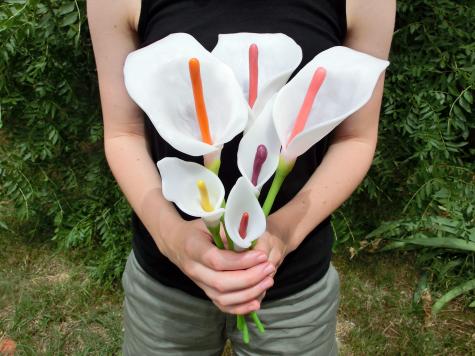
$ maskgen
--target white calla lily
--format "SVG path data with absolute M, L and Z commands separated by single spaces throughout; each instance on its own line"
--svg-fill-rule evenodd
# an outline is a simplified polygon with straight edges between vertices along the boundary
M 268 101 L 265 108 L 251 127 L 244 135 L 239 144 L 237 159 L 238 168 L 243 176 L 255 187 L 256 195 L 258 195 L 262 187 L 272 176 L 276 170 L 278 165 L 281 145 L 275 129 L 272 117 L 272 112 L 275 96 Z M 256 152 L 261 144 L 266 148 L 266 157 L 263 164 L 256 166 Z
M 245 99 L 249 102 L 251 62 L 252 57 L 250 47 L 255 44 L 257 71 L 256 91 L 257 97 L 251 107 L 256 119 L 265 106 L 267 101 L 276 93 L 280 90 L 300 63 L 302 59 L 302 51 L 300 47 L 293 39 L 286 35 L 281 33 L 235 33 L 233 34 L 220 34 L 218 38 L 218 43 L 211 53 L 233 69 L 244 94 Z
M 277 95 L 273 109 L 273 118 L 276 130 L 282 146 L 282 155 L 286 161 L 291 162 L 328 134 L 341 122 L 364 105 L 371 97 L 375 86 L 380 75 L 389 64 L 389 62 L 346 47 L 338 46 L 324 51 L 319 54 L 302 69 L 296 75 L 292 80 L 283 87 Z M 288 142 L 306 92 L 317 68 L 323 68 L 326 72 L 326 77 L 318 92 L 315 102 L 311 107 L 304 129 Z
M 161 177 L 163 194 L 166 199 L 173 202 L 185 213 L 193 217 L 202 218 L 207 225 L 211 227 L 219 225 L 219 221 L 224 211 L 222 204 L 224 199 L 225 193 L 224 187 L 218 176 L 203 166 L 197 163 L 184 161 L 180 159 L 172 157 L 166 157 L 157 162 L 157 166 L 160 172 Z M 202 199 L 197 183 L 201 181 L 203 182 L 207 190 L 209 205 L 209 212 L 203 208 Z
M 181 33 L 174 33 L 150 45 L 130 53 L 127 57 L 124 67 L 124 80 L 129 95 L 146 113 L 161 136 L 174 148 L 189 155 L 198 156 L 220 151 L 224 143 L 228 142 L 243 130 L 248 120 L 249 108 L 231 69 L 210 53 L 189 34 Z M 198 60 L 199 85 L 204 103 L 203 107 L 206 114 L 211 138 L 210 142 L 205 142 L 200 127 L 195 101 L 195 87 L 190 79 L 191 67 L 190 61 L 193 57 Z
M 250 247 L 253 241 L 260 237 L 266 231 L 266 219 L 261 207 L 255 195 L 254 189 L 244 177 L 240 177 L 230 192 L 226 205 L 226 210 L 224 218 L 226 229 L 229 236 L 233 242 L 235 251 L 241 251 Z M 245 237 L 241 237 L 240 232 L 241 219 L 244 213 L 248 213 L 248 222 L 245 233 Z

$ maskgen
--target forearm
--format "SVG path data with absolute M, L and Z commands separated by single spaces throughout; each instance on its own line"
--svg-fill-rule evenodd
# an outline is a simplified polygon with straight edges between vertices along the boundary
M 308 181 L 296 196 L 284 206 L 269 217 L 270 228 L 275 228 L 279 234 L 283 235 L 291 251 L 296 248 L 311 231 L 343 203 L 347 200 L 364 178 L 371 164 L 374 154 L 376 140 L 365 140 L 355 137 L 336 139 L 330 146 L 322 162 Z
M 152 236 L 159 247 L 163 242 L 164 232 L 169 231 L 168 228 L 181 219 L 173 205 L 164 199 L 162 194 L 161 185 L 161 179 L 157 169 L 149 154 L 144 136 L 132 134 L 126 134 L 106 137 L 104 144 L 107 160 L 114 176 L 127 199 L 138 216 Z

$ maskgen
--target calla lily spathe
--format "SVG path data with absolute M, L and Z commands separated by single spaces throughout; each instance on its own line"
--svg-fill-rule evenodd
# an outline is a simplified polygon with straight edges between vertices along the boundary
M 281 154 L 287 162 L 291 162 L 328 134 L 339 124 L 353 113 L 359 109 L 370 99 L 378 79 L 381 74 L 389 64 L 389 62 L 346 47 L 336 46 L 322 52 L 318 55 L 296 74 L 294 78 L 281 89 L 277 95 L 273 108 L 273 120 L 282 148 Z M 320 66 L 326 70 L 326 78 L 320 89 L 310 112 L 304 129 L 288 142 L 293 126 L 309 84 L 315 72 Z
M 189 162 L 176 158 L 170 157 L 166 157 L 157 162 L 157 166 L 160 172 L 162 184 L 162 189 L 165 199 L 173 202 L 185 213 L 191 216 L 203 219 L 207 226 L 212 227 L 219 225 L 220 218 L 224 212 L 222 205 L 224 200 L 225 192 L 224 187 L 217 175 L 201 165 L 193 162 Z M 198 181 L 203 181 L 206 186 L 208 192 L 211 211 L 206 211 L 202 206 L 200 192 L 197 186 Z
M 228 198 L 226 205 L 226 210 L 224 218 L 226 230 L 234 245 L 235 251 L 241 251 L 250 247 L 253 241 L 260 237 L 266 231 L 266 219 L 259 203 L 255 195 L 255 191 L 248 181 L 244 177 L 240 177 L 230 192 Z M 244 238 L 240 236 L 239 231 L 242 215 L 248 212 L 249 220 L 246 236 Z
M 262 34 L 254 33 L 244 33 L 224 34 L 219 34 L 217 44 L 211 53 L 224 63 L 231 67 L 242 89 L 245 99 L 248 100 L 249 96 L 250 72 L 249 49 L 251 45 L 256 45 L 257 49 L 257 99 L 252 107 L 253 117 L 257 118 L 264 108 L 271 97 L 280 90 L 300 63 L 302 59 L 302 52 L 301 48 L 293 39 L 286 35 L 281 33 L 266 33 Z
M 274 103 L 275 95 L 267 103 L 264 109 L 258 118 L 244 135 L 239 144 L 237 159 L 238 167 L 243 177 L 251 184 L 251 178 L 253 174 L 253 168 L 254 160 L 257 148 L 261 144 L 265 146 L 267 150 L 267 157 L 263 165 L 257 180 L 257 184 L 255 185 L 256 195 L 258 195 L 262 187 L 272 176 L 277 168 L 279 160 L 279 156 L 281 145 L 273 123 L 272 110 Z
M 249 116 L 249 108 L 232 70 L 209 52 L 189 34 L 181 33 L 174 33 L 150 45 L 130 53 L 127 57 L 124 67 L 124 77 L 125 85 L 130 96 L 143 110 L 148 116 L 156 129 L 163 139 L 176 149 L 191 156 L 199 156 L 219 152 L 224 144 L 244 130 Z M 203 142 L 197 118 L 188 61 L 192 58 L 199 59 L 203 90 L 212 142 L 211 144 Z

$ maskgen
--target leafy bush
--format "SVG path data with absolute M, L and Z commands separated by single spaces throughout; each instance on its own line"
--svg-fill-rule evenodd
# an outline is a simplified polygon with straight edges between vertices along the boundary
M 0 176 L 2 189 L 1 222 L 2 228 L 13 229 L 14 221 L 23 220 L 21 233 L 31 237 L 48 236 L 64 248 L 82 248 L 91 258 L 98 276 L 111 280 L 120 276 L 126 252 L 129 248 L 130 233 L 127 228 L 129 216 L 129 208 L 113 180 L 104 158 L 102 142 L 102 126 L 94 60 L 86 24 L 84 2 L 68 1 L 30 1 L 6 0 L 0 6 L 0 101 L 3 125 L 1 133 Z
M 474 211 L 474 123 L 472 110 L 475 73 L 474 8 L 467 3 L 444 0 L 400 0 L 398 4 L 398 19 L 386 84 L 380 131 L 380 143 L 370 174 L 350 201 L 335 214 L 334 224 L 339 244 L 382 246 L 386 248 L 420 249 L 419 260 L 434 288 L 444 291 L 465 283 L 464 292 L 475 277 L 475 253 L 471 247 L 475 244 Z M 4 0 L 0 6 L 0 125 L 4 126 L 0 134 L 0 182 L 2 189 L 0 226 L 31 237 L 46 236 L 63 248 L 83 249 L 93 267 L 92 272 L 104 281 L 115 281 L 121 273 L 129 246 L 129 208 L 112 177 L 105 161 L 102 146 L 102 129 L 95 68 L 85 17 L 84 1 L 42 1 Z
M 475 8 L 468 4 L 452 1 L 399 1 L 397 27 L 393 41 L 390 67 L 387 75 L 381 121 L 379 146 L 372 169 L 358 192 L 337 215 L 336 225 L 344 232 L 350 226 L 353 235 L 363 237 L 362 246 L 370 242 L 372 247 L 380 246 L 381 240 L 390 241 L 383 249 L 418 249 L 419 263 L 428 273 L 434 289 L 445 290 L 470 280 L 475 289 L 475 169 L 475 123 L 472 112 L 475 77 L 475 25 L 468 19 L 475 17 Z

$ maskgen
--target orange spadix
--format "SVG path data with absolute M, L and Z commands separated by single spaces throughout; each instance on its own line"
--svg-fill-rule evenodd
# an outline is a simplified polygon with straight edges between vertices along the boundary
M 214 210 L 212 206 L 210 201 L 208 191 L 205 183 L 202 179 L 197 181 L 197 186 L 199 190 L 200 194 L 200 204 L 203 210 L 207 212 L 210 212 Z
M 192 86 L 193 93 L 195 105 L 196 114 L 200 129 L 203 142 L 211 145 L 212 141 L 209 127 L 209 123 L 204 98 L 202 82 L 201 78 L 200 65 L 200 61 L 196 58 L 191 58 L 189 61 L 189 69 Z
M 326 75 L 326 70 L 322 67 L 318 67 L 314 73 L 305 97 L 298 114 L 293 128 L 290 136 L 287 142 L 287 146 L 290 142 L 290 141 L 304 129 L 317 94 L 321 87 L 325 79 Z

